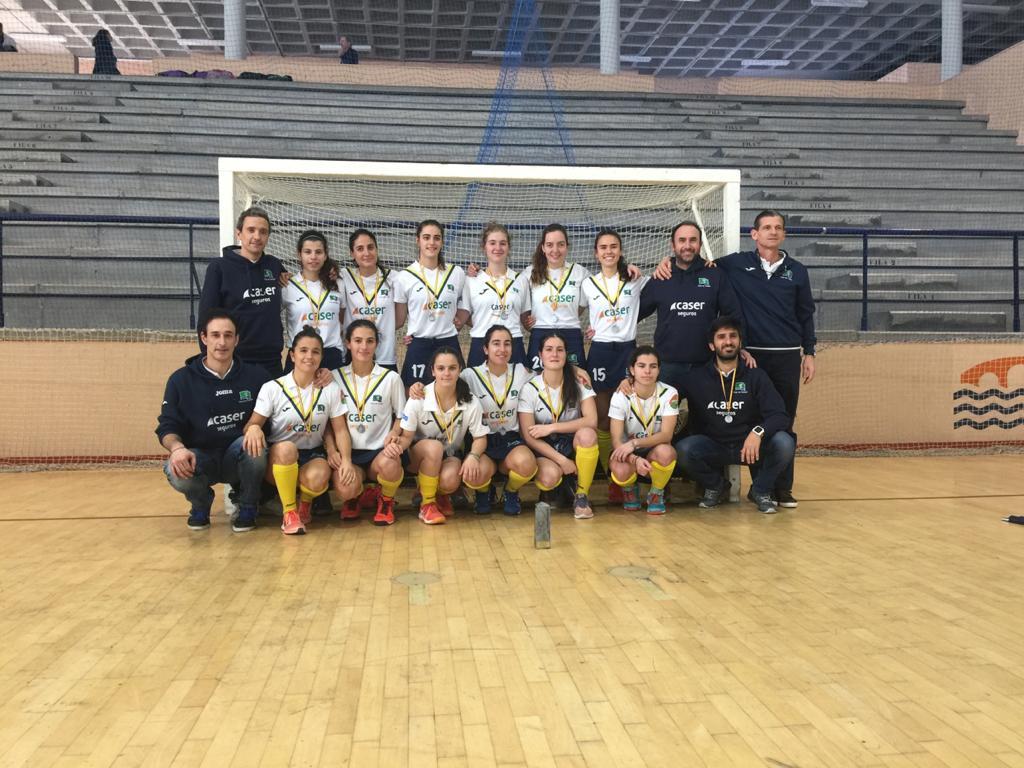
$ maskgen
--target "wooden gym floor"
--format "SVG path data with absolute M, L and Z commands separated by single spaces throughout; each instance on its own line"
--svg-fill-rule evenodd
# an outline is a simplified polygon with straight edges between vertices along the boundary
M 1004 513 L 1024 513 L 1024 457 L 1014 455 L 883 459 L 802 458 L 798 465 L 799 509 L 765 518 L 745 502 L 708 512 L 679 503 L 661 520 L 600 508 L 591 522 L 555 513 L 551 550 L 533 549 L 531 517 L 479 519 L 465 512 L 444 527 L 423 527 L 406 511 L 391 529 L 318 518 L 306 537 L 284 538 L 269 518 L 257 532 L 234 535 L 220 513 L 208 532 L 186 530 L 185 507 L 156 469 L 0 475 L 0 766 L 17 766 L 605 766 L 956 766 L 1024 766 L 1024 528 L 999 522 Z

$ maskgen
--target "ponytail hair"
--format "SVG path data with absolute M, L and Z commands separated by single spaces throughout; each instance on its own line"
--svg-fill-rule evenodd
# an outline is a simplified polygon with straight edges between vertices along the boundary
M 426 226 L 434 226 L 440 231 L 442 239 L 442 249 L 439 251 L 437 259 L 439 269 L 443 269 L 445 266 L 444 254 L 443 249 L 444 229 L 441 223 L 433 219 L 427 219 L 419 223 L 416 229 L 416 233 L 417 240 Z
M 314 339 L 320 344 L 321 352 L 324 348 L 324 346 L 322 338 L 317 330 L 313 327 L 309 325 L 304 325 L 300 331 L 293 338 L 289 351 L 293 353 L 297 345 L 302 338 L 309 338 Z
M 462 404 L 469 403 L 473 397 L 468 385 L 461 377 L 456 377 L 455 389 L 456 393 L 456 402 Z M 451 347 L 447 346 L 441 346 L 435 350 L 430 360 L 430 368 L 432 370 L 437 359 L 441 356 L 446 354 L 454 357 L 459 364 L 460 372 L 463 368 L 460 357 L 457 351 Z
M 569 240 L 566 228 L 561 224 L 557 223 L 552 223 L 545 227 L 542 231 L 538 244 L 535 249 L 532 259 L 532 265 L 531 284 L 536 285 L 542 285 L 548 278 L 548 270 L 547 259 L 543 250 L 543 244 L 548 234 L 555 232 L 559 232 L 564 236 L 567 244 Z
M 568 345 L 566 339 L 560 332 L 552 330 L 545 333 L 541 339 L 538 349 L 542 351 L 547 340 L 554 338 L 561 341 L 566 352 L 566 361 L 563 370 L 561 389 L 563 408 L 574 408 L 578 406 L 581 400 L 581 391 L 577 376 L 576 366 L 568 360 Z

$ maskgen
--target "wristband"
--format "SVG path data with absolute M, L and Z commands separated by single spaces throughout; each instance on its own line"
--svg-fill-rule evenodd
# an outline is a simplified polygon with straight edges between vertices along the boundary
M 179 445 L 173 449 L 169 452 L 169 455 L 173 455 L 175 451 L 184 449 L 187 450 L 187 447 L 183 445 Z
M 467 454 L 467 458 L 471 457 L 477 460 L 478 462 L 481 459 L 480 455 L 474 452 L 470 452 Z

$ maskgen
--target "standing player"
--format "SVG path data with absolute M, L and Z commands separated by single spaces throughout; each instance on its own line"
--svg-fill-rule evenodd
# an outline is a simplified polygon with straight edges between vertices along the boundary
M 255 456 L 265 449 L 267 441 L 262 427 L 269 421 L 269 465 L 266 479 L 276 485 L 284 509 L 282 530 L 286 534 L 303 534 L 311 519 L 312 501 L 328 489 L 332 468 L 339 470 L 343 485 L 354 484 L 354 470 L 351 463 L 351 443 L 345 417 L 347 410 L 339 389 L 333 381 L 323 388 L 317 387 L 314 380 L 322 359 L 322 341 L 314 329 L 308 326 L 295 337 L 290 352 L 294 370 L 280 378 L 265 383 L 261 389 L 252 415 L 246 425 L 244 443 L 246 451 Z M 297 488 L 301 500 L 296 504 Z
M 418 259 L 398 275 L 395 290 L 396 327 L 400 327 L 408 321 L 405 343 L 408 345 L 401 373 L 402 380 L 407 388 L 416 382 L 431 382 L 430 362 L 436 350 L 442 348 L 453 350 L 457 357 L 461 368 L 464 362 L 456 335 L 468 311 L 457 317 L 462 301 L 465 273 L 456 265 L 445 265 L 443 254 L 443 227 L 436 220 L 425 220 L 418 225 L 416 232 Z
M 254 529 L 262 480 L 266 467 L 266 452 L 250 455 L 243 450 L 242 426 L 251 415 L 257 393 L 267 378 L 264 369 L 235 358 L 234 352 L 238 344 L 237 326 L 231 314 L 216 307 L 202 315 L 199 334 L 207 354 L 191 358 L 168 379 L 156 432 L 162 446 L 169 452 L 164 471 L 171 486 L 187 498 L 191 506 L 187 527 L 193 530 L 202 530 L 210 526 L 210 509 L 214 496 L 212 485 L 223 482 L 238 484 L 240 508 L 233 521 L 233 531 L 242 532 Z
M 348 410 L 347 417 L 352 444 L 352 463 L 356 469 L 351 485 L 344 484 L 340 472 L 334 473 L 335 488 L 339 495 L 347 499 L 340 514 L 343 520 L 358 519 L 360 503 L 375 501 L 376 511 L 373 521 L 375 525 L 391 525 L 394 521 L 394 498 L 404 476 L 402 461 L 403 453 L 399 439 L 401 431 L 400 420 L 406 402 L 405 390 L 397 373 L 376 363 L 374 359 L 379 343 L 379 329 L 370 320 L 360 319 L 349 324 L 344 335 L 352 363 L 334 372 L 335 380 L 342 389 Z M 376 481 L 380 487 L 368 496 L 363 492 L 363 483 L 367 480 Z
M 510 362 L 514 354 L 515 340 L 508 327 L 493 324 L 482 339 L 485 364 L 465 369 L 460 375 L 482 406 L 482 421 L 489 431 L 484 455 L 481 460 L 491 477 L 498 470 L 508 478 L 504 491 L 504 514 L 517 516 L 522 511 L 518 491 L 537 474 L 537 459 L 519 433 L 518 407 L 520 394 L 526 384 L 533 376 L 533 372 L 520 363 Z M 488 483 L 477 492 L 475 509 L 478 514 L 488 514 L 496 499 L 493 486 Z
M 538 458 L 538 472 L 534 483 L 543 491 L 550 491 L 559 486 L 565 476 L 575 475 L 574 516 L 578 519 L 592 519 L 593 512 L 588 496 L 598 462 L 598 453 L 596 429 L 597 417 L 593 390 L 578 383 L 574 366 L 568 359 L 566 339 L 558 331 L 548 331 L 539 342 L 539 353 L 544 370 L 521 390 L 518 409 L 521 434 Z
M 493 325 L 503 325 L 512 333 L 512 364 L 525 363 L 526 357 L 523 342 L 523 332 L 520 318 L 526 307 L 528 289 L 524 285 L 516 281 L 517 273 L 508 267 L 507 261 L 511 243 L 511 237 L 507 228 L 495 222 L 490 222 L 485 226 L 481 238 L 481 245 L 486 257 L 487 263 L 484 272 L 475 272 L 472 266 L 465 284 L 463 306 L 470 311 L 471 343 L 468 358 L 468 366 L 480 366 L 484 361 L 484 337 Z
M 346 267 L 341 274 L 345 296 L 346 313 L 349 320 L 364 319 L 375 324 L 379 332 L 379 343 L 376 350 L 376 363 L 397 372 L 395 306 L 394 302 L 395 276 L 390 270 L 380 267 L 377 240 L 373 233 L 365 229 L 356 229 L 349 237 L 350 253 L 356 268 Z
M 401 421 L 402 428 L 401 447 L 410 451 L 409 470 L 418 473 L 417 480 L 421 498 L 419 517 L 427 525 L 443 524 L 453 511 L 449 496 L 463 484 L 474 490 L 486 488 L 490 481 L 489 469 L 482 461 L 487 444 L 488 428 L 482 424 L 481 406 L 460 376 L 462 365 L 460 356 L 454 348 L 442 347 L 435 351 L 429 362 L 432 382 L 425 387 L 423 399 L 408 399 Z M 471 449 L 463 456 L 463 446 L 467 434 L 472 436 Z
M 625 509 L 635 511 L 641 508 L 637 483 L 638 475 L 651 478 L 651 488 L 646 500 L 648 514 L 659 515 L 665 512 L 665 489 L 675 467 L 677 455 L 672 441 L 678 414 L 679 395 L 675 388 L 660 381 L 659 355 L 652 346 L 643 346 L 634 350 L 629 360 L 629 375 L 633 391 L 629 396 L 617 391 L 613 396 L 610 404 L 611 434 L 614 450 L 611 455 L 611 479 L 623 489 L 623 504 Z
M 288 338 L 293 338 L 307 325 L 313 327 L 323 339 L 324 346 L 322 366 L 333 371 L 344 363 L 344 352 L 342 341 L 344 306 L 336 279 L 331 275 L 337 275 L 337 264 L 330 258 L 326 236 L 317 230 L 307 230 L 300 235 L 297 247 L 297 254 L 300 265 L 300 274 L 292 276 L 284 288 L 282 300 L 286 310 Z
M 237 318 L 239 339 L 236 355 L 249 363 L 263 367 L 271 379 L 283 373 L 281 358 L 283 335 L 281 319 L 281 294 L 279 282 L 284 266 L 278 259 L 264 252 L 271 230 L 269 215 L 262 208 L 250 207 L 242 212 L 237 220 L 235 236 L 240 245 L 224 246 L 221 260 L 212 261 L 207 269 L 199 302 L 200 316 L 217 306 L 226 309 Z

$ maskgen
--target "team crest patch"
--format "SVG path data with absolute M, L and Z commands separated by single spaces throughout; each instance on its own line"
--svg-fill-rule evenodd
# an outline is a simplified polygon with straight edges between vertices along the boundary
M 371 399 L 373 403 L 374 402 L 378 403 L 382 402 L 382 396 L 377 394 L 374 394 Z
M 959 381 L 962 386 L 954 392 L 953 429 L 968 428 L 978 431 L 986 430 L 990 428 L 1008 430 L 1024 425 L 1024 387 L 1011 388 L 1011 370 L 1024 365 L 1024 357 L 1018 356 L 992 359 L 978 364 L 962 372 Z M 1020 383 L 1019 369 L 1014 382 Z
M 678 408 L 679 400 L 678 395 L 673 395 L 669 402 L 669 406 L 674 409 Z
M 273 281 L 275 279 L 273 274 L 270 269 L 265 269 L 264 272 L 264 279 L 269 281 Z
M 239 402 L 248 402 L 252 401 L 252 395 L 250 390 L 239 390 Z
M 787 268 L 781 273 L 780 277 L 787 280 L 792 281 L 793 279 L 793 274 L 791 270 Z
M 735 391 L 738 393 L 746 393 L 747 389 L 744 381 L 737 381 L 735 387 Z
M 698 287 L 710 287 L 710 280 L 705 277 L 697 277 L 697 283 Z
M 326 411 L 326 407 L 322 404 L 318 404 L 316 409 L 318 413 L 322 413 Z

